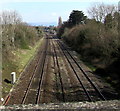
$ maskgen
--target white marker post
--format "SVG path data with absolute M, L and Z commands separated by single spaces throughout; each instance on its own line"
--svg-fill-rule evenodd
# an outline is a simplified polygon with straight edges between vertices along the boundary
M 11 74 L 11 83 L 14 84 L 16 80 L 16 74 L 17 73 L 13 72 Z

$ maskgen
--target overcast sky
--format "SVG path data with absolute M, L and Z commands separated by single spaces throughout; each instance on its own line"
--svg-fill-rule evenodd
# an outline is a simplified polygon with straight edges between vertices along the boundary
M 98 3 L 113 4 L 117 5 L 119 0 L 109 0 L 105 1 L 101 0 L 22 0 L 2 0 L 0 3 L 0 10 L 15 10 L 22 16 L 23 20 L 24 21 L 30 23 L 48 22 L 56 22 L 58 21 L 58 17 L 61 16 L 63 21 L 66 21 L 69 17 L 69 16 L 73 9 L 74 10 L 82 10 L 87 16 L 87 11 L 93 4 L 97 2 Z

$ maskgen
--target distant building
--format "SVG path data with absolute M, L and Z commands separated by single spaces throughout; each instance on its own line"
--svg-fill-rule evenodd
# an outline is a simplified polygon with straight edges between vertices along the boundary
M 59 17 L 58 22 L 58 26 L 59 28 L 62 24 L 62 19 L 63 18 Z

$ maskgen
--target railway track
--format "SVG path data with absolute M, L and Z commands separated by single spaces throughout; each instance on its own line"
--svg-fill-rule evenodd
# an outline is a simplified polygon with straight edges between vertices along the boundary
M 24 89 L 25 90 L 22 98 L 20 98 L 21 102 L 18 103 L 21 104 L 27 104 L 31 103 L 36 104 L 39 102 L 40 95 L 41 85 L 42 87 L 43 75 L 44 77 L 43 73 L 46 56 L 46 54 L 48 46 L 48 42 L 49 42 L 47 38 L 45 42 L 44 50 L 43 50 L 38 53 L 42 56 L 38 58 L 36 58 L 38 59 L 34 61 L 36 62 L 34 70 L 30 73 L 32 73 L 32 77 L 31 75 L 29 82 L 28 80 L 28 84 L 26 90 Z M 9 94 L 5 100 L 4 104 L 2 105 L 6 105 L 10 104 L 9 101 L 11 97 L 11 94 Z M 35 79 L 38 78 L 38 79 L 36 82 Z M 36 86 L 33 84 L 37 84 Z M 34 93 L 32 96 L 33 91 Z M 24 77 L 23 75 L 22 79 Z M 36 87 L 37 85 L 37 89 Z M 31 66 L 31 63 L 30 64 Z
M 30 97 L 28 96 L 31 96 L 30 92 L 31 94 L 30 90 L 31 92 L 31 90 L 32 84 L 36 75 L 38 70 L 39 70 L 39 65 L 41 65 L 41 69 L 40 67 L 41 70 L 39 72 L 39 78 L 40 78 L 38 82 L 40 82 L 38 84 L 38 88 L 36 89 L 37 88 L 34 89 L 36 92 L 36 99 L 34 100 L 31 99 L 30 101 L 32 101 L 32 102 L 37 104 L 39 101 L 41 88 L 43 79 L 44 74 L 43 76 L 43 74 L 44 66 L 46 57 L 46 53 L 48 45 L 48 40 L 47 40 L 45 45 L 45 49 L 42 53 L 42 58 L 37 61 L 37 64 L 35 68 L 32 76 L 30 81 L 26 90 L 23 98 L 21 104 L 26 104 L 26 99 Z M 33 87 L 32 89 L 33 91 Z M 29 100 L 28 101 L 29 103 Z
M 106 100 L 106 99 L 100 90 L 90 78 L 84 70 L 71 53 L 64 44 L 64 43 L 59 40 L 58 38 L 52 37 L 47 37 L 46 39 L 45 46 L 41 49 L 44 49 L 39 54 L 42 56 L 36 60 L 35 68 L 32 70 L 30 79 L 27 83 L 27 85 L 24 90 L 23 96 L 20 97 L 22 98 L 15 96 L 17 97 L 10 101 L 17 101 L 17 99 L 18 97 L 19 101 L 17 104 L 37 104 L 42 103 L 57 102 L 86 101 L 93 101 Z M 6 98 L 4 105 L 7 105 L 8 101 L 9 103 L 10 96 L 7 97 L 9 98 Z M 24 82 L 24 78 L 23 76 L 23 80 Z
M 50 39 L 47 39 L 47 44 L 46 42 L 45 50 L 43 56 L 41 69 L 40 76 L 39 86 L 37 90 L 37 93 L 36 102 L 34 103 L 38 104 L 40 101 L 41 92 L 40 94 L 41 91 L 43 82 L 44 70 L 45 65 L 46 55 L 48 47 L 48 43 L 49 41 L 48 40 Z
M 87 89 L 86 89 L 81 81 L 81 80 L 74 68 L 72 64 L 67 57 L 64 52 L 63 52 L 71 67 L 78 80 L 80 83 L 80 84 L 82 87 L 87 96 L 89 101 L 92 101 L 91 97 L 88 92 Z
M 48 46 L 48 39 L 46 39 L 45 47 L 43 51 L 42 52 L 42 57 L 43 58 L 39 59 L 34 72 L 30 82 L 27 89 L 25 94 L 22 100 L 21 104 L 28 104 L 29 103 L 38 104 L 40 100 L 41 92 L 41 88 L 43 83 L 44 71 L 46 56 L 46 54 Z
M 51 44 L 53 48 L 54 53 L 53 58 L 55 66 L 56 66 L 57 72 L 55 72 L 57 77 L 57 73 L 60 81 L 60 83 L 61 91 L 60 91 L 62 94 L 62 101 L 65 102 L 65 95 L 63 85 L 63 81 L 62 80 L 60 68 L 58 60 L 58 56 L 56 51 L 55 46 L 53 42 L 52 40 L 52 44 Z
M 87 96 L 89 101 L 94 101 L 91 97 L 91 96 L 87 90 L 87 88 L 85 88 L 84 84 L 83 84 L 81 79 L 78 75 L 76 70 L 75 70 L 73 65 L 71 64 L 75 63 L 79 69 L 82 73 L 85 78 L 87 79 L 90 84 L 94 89 L 96 93 L 95 95 L 99 95 L 98 100 L 106 100 L 104 96 L 100 91 L 91 80 L 87 75 L 86 73 L 82 68 L 77 62 L 75 59 L 63 44 L 63 43 L 60 42 L 59 39 L 56 38 L 57 40 L 56 39 L 57 43 L 61 49 L 63 51 L 64 55 L 69 63 L 73 71 L 81 85 L 85 92 Z M 67 57 L 70 56 L 70 57 L 74 62 L 70 62 L 69 58 Z

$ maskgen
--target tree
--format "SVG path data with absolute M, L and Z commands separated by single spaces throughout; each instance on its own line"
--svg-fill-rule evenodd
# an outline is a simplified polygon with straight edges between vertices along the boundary
M 11 25 L 20 23 L 22 20 L 21 21 L 21 16 L 15 11 L 3 11 L 1 14 L 2 21 L 1 21 L 3 26 L 3 24 L 6 25 L 11 24 Z
M 108 14 L 105 18 L 104 25 L 105 23 L 106 30 L 108 28 L 112 28 L 113 24 L 113 18 L 111 14 Z
M 15 29 L 17 24 L 21 23 L 21 16 L 15 11 L 3 11 L 1 14 L 1 19 L 2 31 L 3 32 L 2 35 L 3 40 L 2 38 L 3 44 L 2 42 L 3 46 L 6 46 L 6 50 L 9 50 L 7 52 L 12 48 L 16 47 L 15 46 L 15 42 L 14 44 L 15 40 Z
M 115 12 L 113 16 L 113 20 L 114 26 L 118 31 L 120 30 L 120 26 L 118 25 L 120 25 L 119 20 L 120 22 L 120 13 L 119 12 Z
M 94 4 L 93 7 L 89 8 L 88 12 L 91 17 L 97 21 L 102 22 L 104 22 L 106 16 L 109 14 L 113 15 L 117 10 L 117 7 L 113 5 L 106 5 L 102 3 L 103 4 Z
M 86 17 L 82 11 L 74 10 L 73 10 L 69 17 L 69 21 L 68 19 L 69 22 L 72 26 L 80 24 L 83 24 L 85 21 L 87 17 Z

